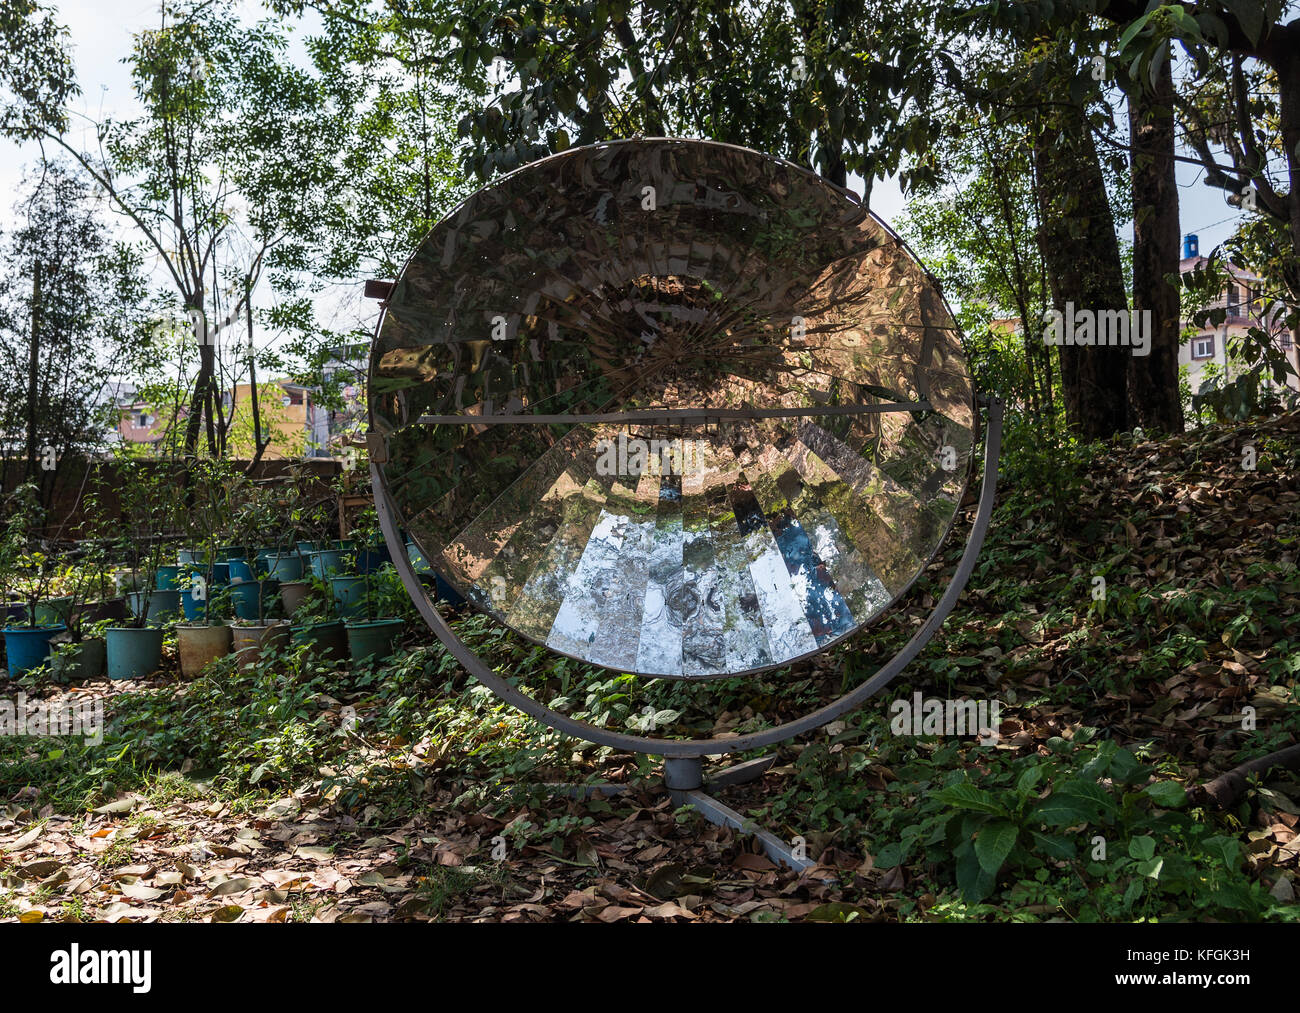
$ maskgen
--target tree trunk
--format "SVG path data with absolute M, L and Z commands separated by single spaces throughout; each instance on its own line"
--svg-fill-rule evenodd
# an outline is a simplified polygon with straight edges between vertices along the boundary
M 1101 312 L 1127 312 L 1128 307 L 1118 243 L 1095 145 L 1080 108 L 1068 105 L 1043 114 L 1034 139 L 1034 155 L 1037 169 L 1040 222 L 1037 238 L 1056 309 L 1062 313 L 1090 312 L 1095 320 Z M 1129 428 L 1126 381 L 1128 348 L 1116 345 L 1061 345 L 1058 350 L 1068 425 L 1084 440 L 1105 439 Z
M 194 325 L 194 331 L 199 351 L 200 368 L 189 401 L 189 412 L 186 420 L 183 444 L 183 457 L 196 457 L 199 438 L 202 431 L 208 388 L 212 373 L 212 360 L 211 349 L 207 343 L 207 331 L 206 320 L 202 315 L 202 307 L 200 303 L 200 314 Z
M 1286 199 L 1286 207 L 1292 244 L 1289 256 L 1281 257 L 1283 278 L 1293 305 L 1300 304 L 1300 240 L 1300 57 L 1291 49 L 1273 61 L 1278 79 L 1278 107 L 1283 149 L 1286 155 L 1289 189 Z
M 40 337 L 40 318 L 42 309 L 41 266 L 40 260 L 34 262 L 32 306 L 29 352 L 27 417 L 25 481 L 30 481 L 35 474 L 36 458 L 37 415 Z
M 1170 59 L 1166 55 L 1154 93 L 1139 89 L 1129 96 L 1130 126 L 1133 141 L 1132 192 L 1134 227 L 1133 270 L 1133 308 L 1136 314 L 1150 313 L 1150 354 L 1128 358 L 1128 388 L 1132 423 L 1163 433 L 1182 433 L 1184 422 L 1178 386 L 1178 360 L 1181 333 L 1179 289 L 1166 278 L 1177 275 L 1179 263 L 1179 202 L 1175 174 L 1174 94 Z

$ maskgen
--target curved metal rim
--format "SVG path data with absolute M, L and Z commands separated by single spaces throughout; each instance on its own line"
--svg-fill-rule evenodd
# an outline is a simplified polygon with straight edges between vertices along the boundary
M 569 718 L 529 697 L 491 669 L 455 634 L 425 592 L 405 551 L 394 554 L 394 562 L 409 594 L 429 626 L 462 666 L 506 703 L 563 733 L 595 743 L 629 751 L 668 757 L 687 757 L 740 752 L 767 746 L 815 729 L 864 703 L 887 685 L 919 654 L 952 610 L 973 571 L 990 522 L 996 494 L 1004 404 L 999 398 L 990 398 L 986 432 L 983 476 L 975 521 L 965 549 L 951 581 L 933 611 L 907 644 L 869 679 L 849 693 L 799 719 L 746 735 L 727 739 L 672 740 L 628 735 Z M 403 544 L 379 465 L 373 462 L 370 466 L 380 524 L 390 545 Z
M 852 191 L 834 183 L 812 170 L 779 156 L 767 154 L 744 146 L 709 139 L 670 137 L 637 137 L 597 143 L 567 149 L 526 164 L 492 179 L 465 198 L 441 219 L 420 242 L 396 278 L 399 282 L 429 238 L 443 222 L 450 220 L 482 192 L 510 178 L 575 153 L 652 142 L 704 145 L 739 151 L 779 163 L 834 191 L 865 211 L 882 230 L 893 239 L 934 287 L 953 322 L 956 318 L 937 278 L 899 235 Z M 953 513 L 930 553 L 911 577 L 883 608 L 839 637 L 803 654 L 768 665 L 732 672 L 708 673 L 688 676 L 669 673 L 630 673 L 647 678 L 662 678 L 691 683 L 699 683 L 760 674 L 801 663 L 875 626 L 892 607 L 907 596 L 916 582 L 937 557 L 952 531 L 974 471 L 974 453 L 967 460 L 960 493 L 956 496 Z M 481 606 L 463 583 L 445 574 L 439 574 L 477 612 L 558 656 L 618 672 L 623 671 L 554 648 L 541 639 L 515 629 Z M 969 376 L 971 393 L 972 433 L 978 439 L 979 422 L 978 401 L 973 378 Z M 376 324 L 374 342 L 379 340 L 388 311 L 386 302 Z M 400 514 L 383 483 L 388 508 L 397 518 Z M 368 405 L 369 431 L 376 432 L 373 408 Z M 367 385 L 373 377 L 373 354 L 367 364 Z M 958 328 L 957 338 L 969 360 L 963 336 Z M 382 486 L 374 484 L 375 467 L 372 463 L 372 485 L 376 491 Z M 405 559 L 405 543 L 395 555 Z

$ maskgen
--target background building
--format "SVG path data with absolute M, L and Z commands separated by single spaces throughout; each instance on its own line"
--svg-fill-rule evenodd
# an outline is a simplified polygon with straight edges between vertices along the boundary
M 1261 293 L 1264 280 L 1251 271 L 1236 264 L 1228 263 L 1226 269 L 1232 280 L 1219 298 L 1209 304 L 1209 308 L 1224 308 L 1227 312 L 1224 323 L 1217 328 L 1195 328 L 1184 312 L 1183 333 L 1192 332 L 1180 348 L 1179 365 L 1187 367 L 1188 380 L 1194 393 L 1200 387 L 1205 366 L 1213 364 L 1230 378 L 1238 366 L 1228 359 L 1229 347 L 1252 327 L 1266 328 L 1270 307 Z M 1199 255 L 1199 240 L 1197 234 L 1184 235 L 1180 274 L 1185 275 L 1208 262 L 1208 258 Z M 1290 329 L 1280 326 L 1275 328 L 1274 342 L 1287 356 L 1295 372 L 1300 372 L 1300 358 L 1297 354 L 1297 334 Z M 1286 383 L 1294 389 L 1300 390 L 1300 380 L 1293 374 Z

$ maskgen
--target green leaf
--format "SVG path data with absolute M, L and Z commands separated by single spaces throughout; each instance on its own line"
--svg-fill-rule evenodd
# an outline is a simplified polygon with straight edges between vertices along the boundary
M 1061 860 L 1072 860 L 1076 855 L 1076 848 L 1073 841 L 1058 835 L 1048 835 L 1032 829 L 1029 833 L 1034 845 L 1034 850 L 1050 858 Z
M 1127 48 L 1129 44 L 1142 30 L 1150 18 L 1153 12 L 1150 11 L 1136 20 L 1124 31 L 1119 40 L 1118 47 L 1121 52 Z
M 1057 792 L 1036 803 L 1029 815 L 1049 826 L 1069 826 L 1088 822 L 1094 814 L 1094 807 L 1079 798 Z
M 1216 859 L 1228 869 L 1235 869 L 1238 865 L 1240 854 L 1240 842 L 1234 838 L 1218 835 L 1202 840 L 1201 845 L 1206 854 Z
M 1137 871 L 1143 876 L 1153 879 L 1159 879 L 1164 863 L 1164 858 L 1156 858 L 1145 861 L 1139 862 L 1136 867 Z
M 1131 777 L 1141 766 L 1132 752 L 1126 749 L 1119 749 L 1112 759 L 1109 773 L 1112 777 L 1126 783 L 1133 783 Z
M 895 867 L 901 864 L 909 847 L 899 842 L 889 842 L 875 855 L 875 868 L 887 869 Z
M 1034 765 L 1025 770 L 1017 779 L 1016 790 L 1022 794 L 1027 794 L 1033 791 L 1042 778 L 1043 774 L 1043 767 L 1040 765 Z
M 981 867 L 991 875 L 996 876 L 1015 844 L 1018 837 L 1018 829 L 1009 822 L 997 822 L 988 825 L 980 830 L 974 841 L 974 850 Z
M 996 884 L 995 877 L 983 868 L 972 846 L 965 844 L 956 851 L 956 881 L 964 899 L 969 903 L 979 903 L 991 894 Z
M 1169 41 L 1162 41 L 1157 46 L 1148 68 L 1148 80 L 1152 89 L 1156 89 L 1163 66 L 1169 52 Z
M 1116 805 L 1114 799 L 1108 790 L 1097 783 L 1085 781 L 1073 780 L 1064 785 L 1060 788 L 1061 793 L 1085 800 L 1093 805 L 1101 815 L 1113 815 L 1116 811 Z
M 1265 13 L 1263 5 L 1257 0 L 1223 0 L 1224 5 L 1237 19 L 1243 30 L 1253 45 L 1257 44 L 1263 33 L 1265 22 Z
M 1186 793 L 1182 785 L 1174 781 L 1158 781 L 1148 786 L 1143 793 L 1152 799 L 1156 804 L 1165 808 L 1179 808 L 1187 802 Z
M 1152 859 L 1155 853 L 1155 841 L 1153 837 L 1146 836 L 1130 839 L 1128 846 L 1128 853 L 1131 858 L 1139 861 Z
M 941 789 L 933 794 L 933 799 L 943 804 L 972 811 L 995 815 L 1006 815 L 1005 809 L 994 801 L 991 794 L 965 781 Z

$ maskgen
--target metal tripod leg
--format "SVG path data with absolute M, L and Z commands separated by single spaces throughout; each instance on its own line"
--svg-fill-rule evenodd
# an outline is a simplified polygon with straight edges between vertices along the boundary
M 702 760 L 698 757 L 667 757 L 664 761 L 664 782 L 674 806 L 691 806 L 703 817 L 716 825 L 731 827 L 741 833 L 754 836 L 767 856 L 775 863 L 799 871 L 812 867 L 816 864 L 805 857 L 797 857 L 792 847 L 706 792 L 705 787 L 713 789 L 747 783 L 760 778 L 775 762 L 775 755 L 737 764 L 717 772 L 706 781 L 703 776 Z M 547 788 L 559 796 L 585 801 L 597 794 L 615 795 L 625 792 L 628 786 L 619 784 L 574 785 L 549 784 Z
M 742 833 L 753 835 L 769 858 L 775 863 L 799 871 L 812 867 L 816 864 L 805 857 L 797 857 L 789 845 L 704 791 L 705 784 L 701 759 L 697 757 L 666 757 L 664 763 L 664 781 L 675 806 L 691 805 L 703 818 L 717 825 L 731 827 Z M 708 783 L 708 787 L 719 787 L 744 783 L 758 779 L 775 761 L 774 755 L 736 765 L 717 774 Z

